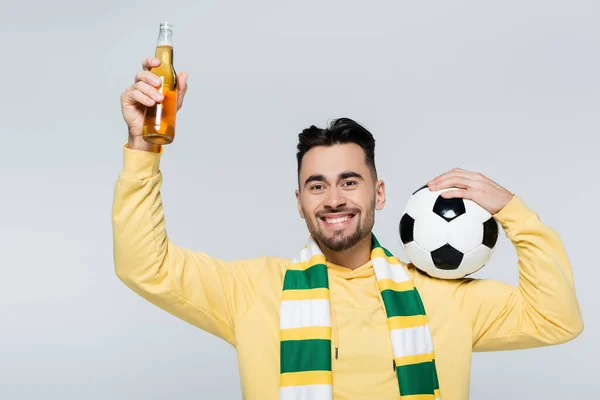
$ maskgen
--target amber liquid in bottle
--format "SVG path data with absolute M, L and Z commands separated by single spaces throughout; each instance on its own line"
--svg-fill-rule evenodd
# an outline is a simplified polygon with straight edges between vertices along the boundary
M 143 128 L 143 137 L 145 141 L 154 144 L 163 145 L 172 143 L 174 141 L 175 133 L 177 106 L 177 76 L 173 64 L 172 26 L 166 23 L 162 23 L 160 27 L 159 37 L 155 55 L 162 63 L 157 67 L 150 70 L 161 79 L 162 83 L 158 90 L 163 94 L 164 98 L 161 102 L 147 108 Z

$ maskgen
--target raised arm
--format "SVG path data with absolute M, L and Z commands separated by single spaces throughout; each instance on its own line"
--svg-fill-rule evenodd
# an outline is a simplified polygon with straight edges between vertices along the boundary
M 467 280 L 458 287 L 457 296 L 464 312 L 468 314 L 473 324 L 473 351 L 488 351 L 530 348 L 563 343 L 577 337 L 583 329 L 583 322 L 576 294 L 571 266 L 561 239 L 553 229 L 542 223 L 537 214 L 527 207 L 520 198 L 514 197 L 508 205 L 495 216 L 501 224 L 516 250 L 518 258 L 519 276 L 519 284 L 515 287 L 498 281 L 486 280 Z
M 575 338 L 583 329 L 583 322 L 576 294 L 571 266 L 562 242 L 557 232 L 541 222 L 537 214 L 527 207 L 521 199 L 483 175 L 460 169 L 454 169 L 432 180 L 430 187 L 434 189 L 457 188 L 444 193 L 443 197 L 461 197 L 473 200 L 489 211 L 501 225 L 517 251 L 519 271 L 519 285 L 513 286 L 493 280 L 465 279 L 458 284 L 453 297 L 458 301 L 458 305 L 472 323 L 474 351 L 485 351 L 529 348 L 562 343 Z
M 122 110 L 129 129 L 129 141 L 123 148 L 123 167 L 115 184 L 112 215 L 115 273 L 126 285 L 145 299 L 176 316 L 235 345 L 234 332 L 236 320 L 242 316 L 252 304 L 266 262 L 265 258 L 227 262 L 177 246 L 169 241 L 160 190 L 163 178 L 159 166 L 163 148 L 145 143 L 141 135 L 144 107 L 161 100 L 151 85 L 153 76 L 148 70 L 157 60 L 149 59 L 144 62 L 144 70 L 137 74 L 136 84 L 126 90 L 121 97 Z M 180 75 L 180 90 L 185 91 L 185 76 Z

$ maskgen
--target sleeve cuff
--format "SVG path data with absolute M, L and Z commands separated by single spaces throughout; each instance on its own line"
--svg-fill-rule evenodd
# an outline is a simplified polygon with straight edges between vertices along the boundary
M 144 151 L 131 149 L 127 147 L 127 142 L 123 146 L 123 165 L 122 174 L 127 178 L 135 180 L 147 179 L 158 174 L 159 170 L 160 160 L 163 151 L 162 145 L 159 152 Z
M 526 205 L 521 198 L 514 194 L 512 198 L 506 206 L 493 216 L 501 225 L 505 231 L 509 232 L 513 231 L 525 222 L 530 220 L 532 218 L 539 218 L 537 214 Z

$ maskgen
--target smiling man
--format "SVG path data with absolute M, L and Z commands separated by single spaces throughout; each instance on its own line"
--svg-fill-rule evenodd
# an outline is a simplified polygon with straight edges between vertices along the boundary
M 393 256 L 373 235 L 375 212 L 385 206 L 385 185 L 378 177 L 375 165 L 375 140 L 367 129 L 349 118 L 336 119 L 326 128 L 308 127 L 299 136 L 297 205 L 309 231 L 308 243 L 299 244 L 298 254 L 288 258 L 269 256 L 243 260 L 227 261 L 177 246 L 168 239 L 160 191 L 163 179 L 159 166 L 163 148 L 145 143 L 141 131 L 144 108 L 161 99 L 149 70 L 159 62 L 150 57 L 133 85 L 121 95 L 122 112 L 129 130 L 129 140 L 123 149 L 124 163 L 115 187 L 112 217 L 116 274 L 125 284 L 141 296 L 166 311 L 232 344 L 237 349 L 243 399 L 253 400 L 352 400 L 357 399 L 468 400 L 472 351 L 522 349 L 563 343 L 576 337 L 583 329 L 571 268 L 561 240 L 520 198 L 481 174 L 457 169 L 443 173 L 428 183 L 432 190 L 454 187 L 443 196 L 471 198 L 494 215 L 517 250 L 520 281 L 516 287 L 498 281 L 479 279 L 441 280 L 430 277 Z M 179 79 L 178 110 L 185 96 L 187 74 L 181 73 Z
M 375 211 L 383 208 L 385 201 L 385 190 L 383 181 L 377 181 L 377 174 L 374 162 L 374 140 L 366 129 L 349 119 L 338 119 L 329 132 L 313 126 L 305 130 L 300 136 L 297 155 L 299 188 L 296 192 L 300 216 L 305 219 L 309 232 L 318 243 L 329 261 L 354 269 L 368 261 L 371 247 L 371 232 L 375 219 Z M 354 140 L 338 144 L 338 137 L 352 132 L 356 135 Z

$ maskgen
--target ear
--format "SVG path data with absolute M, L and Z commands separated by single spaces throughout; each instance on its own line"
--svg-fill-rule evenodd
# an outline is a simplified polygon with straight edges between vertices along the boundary
M 301 218 L 304 219 L 305 217 L 302 209 L 300 197 L 300 191 L 297 189 L 295 192 L 297 200 L 297 207 Z
M 376 210 L 381 210 L 384 208 L 386 200 L 385 185 L 385 184 L 382 179 L 376 182 L 375 190 L 376 188 L 376 201 L 375 206 Z

